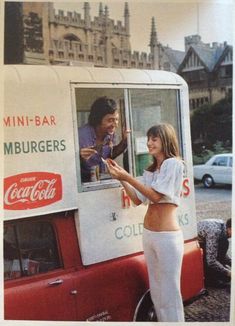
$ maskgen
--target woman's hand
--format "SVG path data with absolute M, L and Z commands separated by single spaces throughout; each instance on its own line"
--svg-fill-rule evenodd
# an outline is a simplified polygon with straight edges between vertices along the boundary
M 109 172 L 112 177 L 113 178 L 121 181 L 125 181 L 128 177 L 129 175 L 127 171 L 117 164 L 114 160 L 110 159 L 107 159 L 106 162 L 108 169 Z
M 81 148 L 80 151 L 80 156 L 85 160 L 87 160 L 95 154 L 98 152 L 95 149 L 87 147 L 88 148 Z

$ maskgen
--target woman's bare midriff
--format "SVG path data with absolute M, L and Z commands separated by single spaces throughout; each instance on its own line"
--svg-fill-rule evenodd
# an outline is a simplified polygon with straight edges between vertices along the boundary
M 177 206 L 173 204 L 164 203 L 160 203 L 158 204 L 150 204 L 146 213 L 144 220 L 144 227 L 152 231 L 158 231 L 156 232 L 167 231 L 176 231 L 180 229 L 179 226 L 176 216 L 176 212 Z

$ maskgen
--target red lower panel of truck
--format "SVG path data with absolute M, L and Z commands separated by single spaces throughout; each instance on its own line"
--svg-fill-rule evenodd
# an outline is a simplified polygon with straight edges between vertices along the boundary
M 4 303 L 5 307 L 4 318 L 8 320 L 37 320 L 92 321 L 132 321 L 138 305 L 148 288 L 148 279 L 144 256 L 142 253 L 135 254 L 84 267 L 81 261 L 76 230 L 73 216 L 61 217 L 56 216 L 51 218 L 40 217 L 40 221 L 49 221 L 53 224 L 57 235 L 58 245 L 64 266 L 50 272 L 21 277 L 16 279 L 5 280 Z M 184 301 L 191 299 L 196 296 L 204 289 L 202 252 L 196 240 L 185 242 L 185 250 L 182 269 L 181 286 Z

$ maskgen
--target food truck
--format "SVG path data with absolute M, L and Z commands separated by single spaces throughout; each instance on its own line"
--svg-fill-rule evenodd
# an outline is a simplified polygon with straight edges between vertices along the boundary
M 142 246 L 143 219 L 147 205 L 134 206 L 118 180 L 112 179 L 107 171 L 95 172 L 96 177 L 84 182 L 81 173 L 81 162 L 78 129 L 87 123 L 92 103 L 99 97 L 106 96 L 118 102 L 119 122 L 116 132 L 117 140 L 121 138 L 123 127 L 131 130 L 127 137 L 127 149 L 115 159 L 137 179 L 151 162 L 146 145 L 146 132 L 152 125 L 163 122 L 171 123 L 177 131 L 181 155 L 186 164 L 181 201 L 177 216 L 185 238 L 181 283 L 182 296 L 185 303 L 204 291 L 202 252 L 197 241 L 197 236 L 190 131 L 188 88 L 184 80 L 176 74 L 166 71 L 63 66 L 53 66 L 5 65 L 4 70 L 4 204 L 4 320 L 112 321 L 142 321 L 157 320 L 150 297 L 147 273 Z

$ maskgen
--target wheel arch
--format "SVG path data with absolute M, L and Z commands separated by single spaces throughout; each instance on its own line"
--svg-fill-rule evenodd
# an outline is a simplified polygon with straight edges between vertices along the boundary
M 150 292 L 149 288 L 143 295 L 139 301 L 136 307 L 133 319 L 133 321 L 153 321 L 157 321 L 157 318 L 154 309 L 150 293 Z

